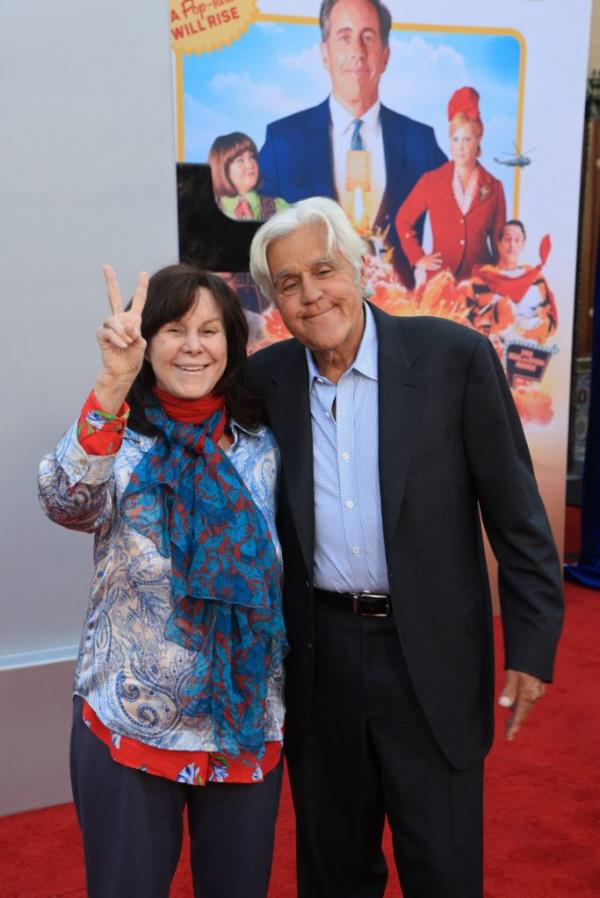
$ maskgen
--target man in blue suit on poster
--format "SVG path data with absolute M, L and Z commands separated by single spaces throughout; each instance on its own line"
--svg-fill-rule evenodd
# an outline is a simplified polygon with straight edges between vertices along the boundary
M 379 82 L 389 60 L 390 10 L 379 0 L 323 0 L 320 10 L 321 57 L 331 79 L 332 93 L 324 102 L 269 124 L 259 160 L 263 184 L 260 192 L 273 196 L 281 196 L 290 202 L 317 195 L 338 199 L 352 219 L 352 177 L 347 168 L 350 163 L 349 150 L 370 150 L 370 189 L 363 194 L 364 211 L 372 228 L 384 232 L 388 227 L 387 242 L 394 250 L 394 265 L 406 285 L 413 285 L 412 270 L 400 247 L 394 224 L 396 211 L 421 175 L 443 164 L 447 159 L 438 146 L 432 128 L 389 109 L 379 102 Z M 416 229 L 422 233 L 422 220 Z

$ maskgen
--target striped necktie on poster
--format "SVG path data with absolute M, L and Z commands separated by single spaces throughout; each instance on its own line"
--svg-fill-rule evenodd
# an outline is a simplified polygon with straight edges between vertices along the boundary
M 363 119 L 354 119 L 353 122 L 354 129 L 351 136 L 351 140 L 350 149 L 353 150 L 359 150 L 359 151 L 364 149 L 364 145 L 360 130 L 363 123 Z

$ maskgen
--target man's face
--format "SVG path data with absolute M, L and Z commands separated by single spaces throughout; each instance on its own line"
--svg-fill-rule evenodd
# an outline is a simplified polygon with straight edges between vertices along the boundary
M 321 45 L 321 53 L 324 64 L 331 77 L 333 95 L 348 109 L 358 115 L 368 110 L 378 99 L 378 83 L 389 59 L 389 47 L 384 47 L 381 40 L 378 15 L 374 7 L 366 0 L 338 0 L 331 10 L 328 38 Z
M 338 251 L 332 254 L 327 251 L 326 236 L 323 226 L 316 224 L 305 226 L 286 236 L 274 240 L 268 247 L 267 260 L 273 284 L 276 304 L 289 331 L 302 343 L 317 354 L 332 351 L 354 358 L 362 337 L 364 326 L 362 291 L 352 267 Z
M 498 243 L 498 254 L 501 268 L 511 269 L 518 267 L 520 257 L 524 246 L 525 240 L 523 232 L 519 226 L 515 225 L 506 225 L 503 230 L 502 235 Z

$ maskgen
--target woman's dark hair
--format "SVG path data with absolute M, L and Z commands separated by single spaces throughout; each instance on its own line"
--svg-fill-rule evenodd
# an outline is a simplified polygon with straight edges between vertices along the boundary
M 209 151 L 208 160 L 210 164 L 214 194 L 216 198 L 223 196 L 236 196 L 237 191 L 232 182 L 229 173 L 232 162 L 244 153 L 249 152 L 256 158 L 258 154 L 257 146 L 251 138 L 242 132 L 233 132 L 229 134 L 219 136 L 215 139 Z M 256 186 L 261 186 L 260 173 Z
M 161 269 L 150 277 L 147 297 L 142 313 L 141 332 L 144 339 L 149 343 L 161 327 L 169 322 L 179 320 L 194 307 L 200 287 L 210 292 L 220 312 L 224 326 L 227 344 L 227 363 L 224 373 L 213 389 L 215 394 L 224 396 L 227 415 L 245 427 L 252 428 L 259 424 L 261 407 L 259 400 L 252 396 L 245 385 L 244 373 L 248 335 L 248 325 L 241 306 L 234 292 L 220 277 L 189 264 L 175 264 Z M 126 398 L 130 408 L 129 427 L 142 434 L 153 435 L 159 431 L 146 419 L 145 408 L 157 402 L 151 390 L 155 383 L 155 376 L 149 360 L 145 360 Z

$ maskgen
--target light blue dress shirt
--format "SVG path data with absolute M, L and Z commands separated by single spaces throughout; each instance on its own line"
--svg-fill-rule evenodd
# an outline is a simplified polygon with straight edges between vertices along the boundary
M 389 593 L 381 511 L 378 452 L 378 339 L 372 312 L 365 303 L 365 330 L 354 363 L 335 384 L 320 375 L 311 353 L 307 350 L 310 406 L 312 420 L 315 511 L 314 585 L 322 589 L 338 592 L 362 592 Z

